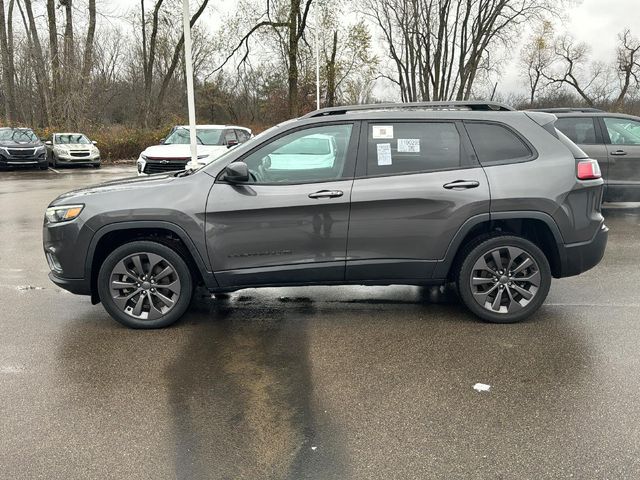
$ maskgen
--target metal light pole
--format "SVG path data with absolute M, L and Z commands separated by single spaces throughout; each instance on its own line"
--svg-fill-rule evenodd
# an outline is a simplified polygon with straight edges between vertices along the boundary
M 183 0 L 183 25 L 184 35 L 185 63 L 187 90 L 188 110 L 189 122 L 191 161 L 194 168 L 197 164 L 197 144 L 196 121 L 195 105 L 194 84 L 192 50 L 192 43 L 190 21 L 190 9 L 189 0 Z

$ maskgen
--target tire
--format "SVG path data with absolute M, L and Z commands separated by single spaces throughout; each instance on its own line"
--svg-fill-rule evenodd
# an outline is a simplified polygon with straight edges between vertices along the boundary
M 57 159 L 55 154 L 52 154 L 52 167 L 54 168 L 58 168 L 58 166 Z
M 107 256 L 100 269 L 97 282 L 99 296 L 107 312 L 117 321 L 130 328 L 150 329 L 166 327 L 178 321 L 188 308 L 193 294 L 193 280 L 189 267 L 183 258 L 172 248 L 153 241 L 135 241 L 119 247 Z
M 95 163 L 91 165 L 93 166 L 92 167 L 96 169 L 102 168 L 101 167 L 101 163 Z
M 43 171 L 46 170 L 48 170 L 49 166 L 48 164 L 44 165 L 39 165 L 38 168 Z
M 538 246 L 522 237 L 507 235 L 501 235 L 478 240 L 470 244 L 463 253 L 456 280 L 459 296 L 468 309 L 483 320 L 494 323 L 514 323 L 526 319 L 538 310 L 548 295 L 552 277 L 548 259 Z

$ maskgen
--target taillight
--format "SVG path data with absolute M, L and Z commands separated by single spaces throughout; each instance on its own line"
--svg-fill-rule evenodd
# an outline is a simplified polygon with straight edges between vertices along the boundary
M 601 171 L 597 160 L 593 159 L 583 160 L 578 162 L 577 167 L 577 178 L 581 180 L 586 180 L 597 179 L 601 178 Z

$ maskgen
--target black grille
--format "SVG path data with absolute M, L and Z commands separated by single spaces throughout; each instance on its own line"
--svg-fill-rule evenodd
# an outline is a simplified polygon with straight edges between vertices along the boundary
M 8 149 L 9 156 L 10 155 L 16 157 L 33 157 L 35 153 L 35 149 L 33 148 L 29 148 L 27 149 Z
M 90 156 L 90 152 L 88 151 L 83 151 L 73 152 L 74 151 L 70 152 L 70 156 L 75 157 L 88 157 Z
M 173 171 L 184 170 L 188 161 L 147 161 L 143 171 L 144 173 L 149 174 L 168 172 Z

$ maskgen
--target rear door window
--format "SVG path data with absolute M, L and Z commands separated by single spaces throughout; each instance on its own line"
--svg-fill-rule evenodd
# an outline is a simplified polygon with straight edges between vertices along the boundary
M 562 117 L 557 119 L 555 127 L 563 133 L 576 144 L 595 144 L 599 143 L 597 140 L 594 119 L 591 117 Z
M 509 129 L 504 126 L 498 124 L 477 122 L 465 122 L 465 126 L 469 135 L 479 161 L 483 165 L 489 165 L 493 163 L 499 163 L 524 161 L 533 158 L 533 152 L 525 142 Z
M 614 145 L 640 145 L 640 122 L 631 119 L 611 117 L 604 117 L 603 119 L 610 139 L 610 143 Z
M 387 122 L 383 123 L 368 124 L 368 152 L 367 175 L 390 175 L 461 168 L 462 149 L 460 136 L 455 124 L 451 122 L 428 122 L 414 123 Z

